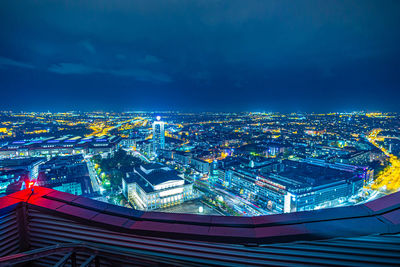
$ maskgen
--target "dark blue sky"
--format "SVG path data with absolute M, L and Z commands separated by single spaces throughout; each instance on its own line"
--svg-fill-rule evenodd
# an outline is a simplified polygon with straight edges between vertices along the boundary
M 375 110 L 400 111 L 400 1 L 379 0 L 341 1 L 322 0 L 318 1 L 253 1 L 249 0 L 209 1 L 124 1 L 120 0 L 70 1 L 49 1 L 1 0 L 0 5 L 0 70 L 1 110 L 114 110 L 155 110 L 294 111 L 310 111 Z

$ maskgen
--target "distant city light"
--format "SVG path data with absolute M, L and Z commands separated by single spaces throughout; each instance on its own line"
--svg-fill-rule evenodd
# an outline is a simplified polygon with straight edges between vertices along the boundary
M 309 210 L 362 203 L 400 189 L 400 146 L 396 142 L 399 135 L 392 122 L 400 117 L 395 112 L 376 115 L 316 114 L 250 114 L 212 113 L 174 114 L 167 125 L 161 118 L 153 113 L 143 113 L 141 117 L 134 117 L 126 113 L 115 114 L 83 113 L 79 116 L 59 113 L 53 115 L 59 126 L 52 137 L 45 132 L 37 132 L 41 122 L 30 125 L 29 120 L 42 120 L 45 125 L 55 119 L 42 114 L 34 115 L 29 113 L 8 115 L 14 118 L 4 120 L 0 132 L 1 145 L 0 149 L 4 176 L 9 175 L 4 184 L 0 185 L 0 193 L 18 189 L 18 179 L 29 177 L 36 183 L 24 182 L 23 188 L 29 188 L 35 185 L 43 186 L 80 195 L 88 188 L 117 204 L 128 205 L 144 210 L 164 209 L 176 205 L 186 207 L 184 201 L 199 198 L 190 209 L 196 213 L 203 213 L 205 204 L 219 214 L 252 216 Z M 155 167 L 140 180 L 137 175 L 142 168 L 135 164 Z M 138 196 L 137 186 L 142 186 L 146 197 Z M 127 157 L 120 155 L 119 150 L 126 151 Z M 126 179 L 125 186 L 119 182 L 119 178 Z M 194 185 L 202 192 L 191 191 Z M 45 135 L 33 137 L 29 135 L 41 133 Z M 72 130 L 81 133 L 77 135 L 70 134 Z M 383 127 L 376 128 L 376 120 Z M 84 181 L 88 175 L 90 183 Z M 8 175 L 9 169 L 16 170 Z M 10 132 L 15 135 L 11 139 Z

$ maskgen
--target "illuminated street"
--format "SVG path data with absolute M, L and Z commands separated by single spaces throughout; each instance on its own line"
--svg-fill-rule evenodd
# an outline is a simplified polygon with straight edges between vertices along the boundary
M 387 151 L 384 147 L 379 145 L 376 140 L 382 141 L 382 138 L 379 137 L 379 133 L 383 131 L 380 129 L 374 129 L 368 136 L 368 140 L 376 147 L 380 149 L 389 159 L 389 167 L 385 168 L 383 172 L 379 174 L 379 176 L 375 178 L 374 182 L 371 186 L 372 189 L 381 191 L 388 194 L 399 191 L 400 187 L 400 160 L 395 156 Z
M 94 191 L 96 192 L 103 193 L 104 189 L 101 185 L 100 179 L 98 177 L 95 169 L 93 163 L 89 160 L 85 159 L 85 161 L 88 167 L 89 175 L 91 179 L 91 183 Z

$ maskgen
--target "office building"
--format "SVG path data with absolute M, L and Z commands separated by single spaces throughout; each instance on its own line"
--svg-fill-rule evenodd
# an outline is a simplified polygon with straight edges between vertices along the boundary
M 29 180 L 33 180 L 37 178 L 39 173 L 39 166 L 45 162 L 45 158 L 20 158 L 16 159 L 6 159 L 0 160 L 0 170 L 24 170 L 28 171 L 29 175 Z
M 59 138 L 52 137 L 46 138 L 40 138 L 25 140 L 19 140 L 8 143 L 0 148 L 0 158 L 27 157 L 45 157 L 50 158 L 56 156 L 82 154 L 95 154 L 99 153 L 104 154 L 108 154 L 112 153 L 119 148 L 120 144 L 121 138 L 117 136 L 106 136 L 106 135 L 97 137 L 95 136 L 84 137 L 78 136 L 67 135 Z
M 153 122 L 153 137 L 152 142 L 153 140 L 153 151 L 156 155 L 160 149 L 164 149 L 165 147 L 165 137 L 164 122 L 159 120 L 161 119 L 160 116 L 157 116 L 157 120 Z
M 332 163 L 307 159 L 302 161 L 293 161 L 287 160 L 283 162 L 283 171 L 276 173 L 273 172 L 264 174 L 257 173 L 248 168 L 235 167 L 231 167 L 225 176 L 227 180 L 227 186 L 233 191 L 252 202 L 262 207 L 275 212 L 289 212 L 318 209 L 318 208 L 334 206 L 338 201 L 346 199 L 354 194 L 373 178 L 373 171 L 366 167 L 361 167 L 344 164 Z
M 199 158 L 192 157 L 190 161 L 190 165 L 196 170 L 201 173 L 205 173 L 203 174 L 209 173 L 210 169 L 210 163 Z
M 54 157 L 44 164 L 40 166 L 40 172 L 36 183 L 41 186 L 76 195 L 83 195 L 90 196 L 94 193 L 89 175 L 87 166 L 83 159 L 83 155 L 74 155 L 70 156 Z

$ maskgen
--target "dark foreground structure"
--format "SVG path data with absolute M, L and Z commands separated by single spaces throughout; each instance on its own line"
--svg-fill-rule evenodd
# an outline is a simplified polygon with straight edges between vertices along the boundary
M 400 265 L 400 192 L 379 199 L 362 205 L 257 217 L 232 217 L 144 212 L 120 207 L 41 187 L 35 187 L 33 192 L 28 189 L 0 198 L 0 266 L 16 265 L 23 266 L 145 266 L 159 265 L 188 266 L 223 265 L 228 266 L 251 265 L 282 265 L 286 266 L 307 265 L 359 266 Z

